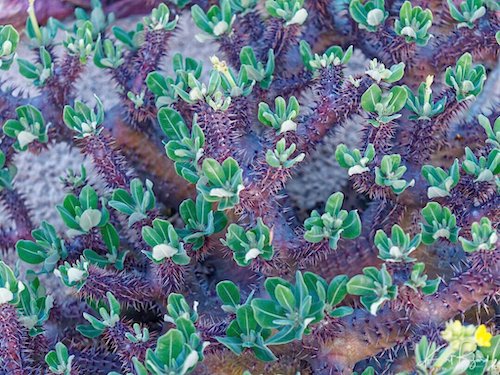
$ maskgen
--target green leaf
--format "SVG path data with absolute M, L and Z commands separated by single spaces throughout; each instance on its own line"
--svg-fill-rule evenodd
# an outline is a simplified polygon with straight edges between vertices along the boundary
M 327 302 L 330 306 L 334 306 L 340 303 L 344 299 L 347 294 L 347 284 L 349 280 L 348 276 L 344 275 L 338 275 L 331 281 L 328 287 L 327 294 Z
M 101 234 L 102 238 L 108 249 L 114 249 L 112 248 L 118 249 L 120 244 L 119 234 L 112 224 L 109 223 L 107 224 L 101 228 Z
M 170 329 L 166 334 L 160 337 L 157 341 L 157 346 L 155 350 L 155 353 L 159 360 L 166 364 L 170 364 L 174 362 L 181 353 L 183 349 L 184 340 L 181 331 L 174 329 Z
M 370 278 L 364 275 L 356 275 L 350 279 L 346 286 L 347 288 L 347 292 L 352 295 L 367 296 L 373 294 L 375 290 L 375 286 L 374 281 Z
M 98 198 L 97 194 L 93 188 L 89 185 L 86 185 L 82 190 L 79 196 L 80 205 L 84 211 L 89 208 L 95 209 L 98 205 Z
M 103 330 L 100 330 L 95 328 L 91 325 L 77 325 L 76 330 L 81 334 L 86 337 L 91 338 L 96 338 L 100 336 L 103 332 Z
M 353 313 L 354 309 L 352 307 L 346 306 L 342 306 L 332 310 L 329 314 L 331 317 L 336 318 L 341 318 L 349 315 Z
M 438 289 L 441 281 L 440 277 L 436 279 L 427 281 L 425 286 L 423 287 L 422 288 L 422 292 L 427 295 L 435 294 Z
M 268 300 L 260 299 L 255 299 L 251 301 L 251 305 L 254 311 L 255 318 L 260 325 L 265 328 L 277 328 L 281 326 L 273 322 L 276 320 L 285 319 L 285 311 L 278 305 L 272 301 Z
M 228 348 L 234 353 L 237 355 L 239 355 L 243 352 L 243 348 L 241 339 L 238 337 L 216 337 L 217 341 L 219 342 Z
M 394 86 L 389 92 L 393 95 L 389 103 L 389 105 L 393 105 L 393 112 L 399 112 L 404 106 L 406 102 L 408 95 L 407 91 L 401 86 Z
M 33 64 L 27 60 L 22 59 L 18 59 L 17 61 L 19 66 L 19 70 L 20 74 L 24 76 L 26 78 L 31 80 L 36 79 L 39 77 L 39 73 L 37 67 Z
M 257 358 L 262 361 L 267 362 L 274 361 L 277 359 L 273 352 L 263 344 L 260 346 L 254 346 L 252 349 L 256 357 Z
M 277 285 L 276 289 L 275 290 L 275 297 L 278 302 L 282 307 L 291 312 L 295 310 L 296 302 L 295 298 L 291 290 L 288 288 L 282 285 Z
M 243 333 L 248 336 L 253 331 L 257 330 L 257 321 L 255 320 L 254 313 L 252 307 L 248 305 L 243 306 L 239 307 L 236 313 L 236 318 L 239 325 Z
M 171 108 L 166 107 L 162 107 L 158 112 L 157 117 L 161 128 L 164 133 L 172 140 L 176 140 L 181 141 L 185 138 L 190 138 L 190 133 L 182 117 L 178 112 Z
M 361 100 L 361 104 L 363 109 L 368 112 L 374 112 L 376 111 L 375 106 L 378 102 L 379 103 L 382 97 L 382 91 L 378 85 L 376 84 L 372 84 L 364 94 L 362 95 Z
M 16 244 L 16 249 L 21 260 L 27 263 L 32 264 L 38 264 L 42 263 L 45 259 L 44 249 L 37 244 L 31 241 L 23 240 L 19 240 Z
M 226 280 L 218 283 L 216 289 L 217 294 L 224 304 L 236 307 L 239 305 L 241 298 L 239 290 L 237 286 L 231 281 Z
M 207 177 L 211 183 L 217 186 L 222 186 L 226 183 L 226 178 L 222 166 L 214 159 L 208 158 L 203 161 L 202 168 L 204 173 Z

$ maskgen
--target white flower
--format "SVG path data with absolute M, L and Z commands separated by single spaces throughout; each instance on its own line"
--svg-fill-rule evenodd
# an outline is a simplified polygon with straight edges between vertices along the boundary
M 286 23 L 287 26 L 290 25 L 296 24 L 301 25 L 304 23 L 307 18 L 308 14 L 307 10 L 304 8 L 299 9 L 294 15 L 291 20 Z
M 403 254 L 401 250 L 398 246 L 392 246 L 389 251 L 390 255 L 395 259 L 399 259 L 401 258 Z
M 234 193 L 222 188 L 214 188 L 210 190 L 210 196 L 222 198 L 227 198 L 232 197 L 235 195 Z
M 98 124 L 94 121 L 90 123 L 82 122 L 81 127 L 81 132 L 86 135 L 88 135 L 92 133 L 96 130 L 97 125 Z
M 367 21 L 368 25 L 372 26 L 376 26 L 380 25 L 384 18 L 384 12 L 380 9 L 376 8 L 369 11 L 367 15 Z
M 348 171 L 348 175 L 350 176 L 358 174 L 361 174 L 370 170 L 368 167 L 364 167 L 361 165 L 356 165 L 354 166 L 349 168 Z
M 213 32 L 215 36 L 219 36 L 223 34 L 227 31 L 229 27 L 228 23 L 224 21 L 220 21 L 214 26 L 213 31 Z
M 21 148 L 23 148 L 27 145 L 31 143 L 38 138 L 37 137 L 37 136 L 28 131 L 22 130 L 24 131 L 19 132 L 17 136 L 17 139 Z
M 414 29 L 410 26 L 406 26 L 401 30 L 401 34 L 404 35 L 408 36 L 412 38 L 416 39 L 416 33 Z
M 297 125 L 294 121 L 290 120 L 285 120 L 281 125 L 279 134 L 289 131 L 295 131 L 297 127 Z
M 262 252 L 259 249 L 255 248 L 251 248 L 245 255 L 245 262 L 247 262 L 258 257 Z
M 360 86 L 361 80 L 362 79 L 355 79 L 351 74 L 348 78 L 348 81 L 353 84 L 354 87 L 358 88 Z
M 12 43 L 8 40 L 7 40 L 3 42 L 2 47 L 2 55 L 9 55 L 12 51 Z
M 190 100 L 195 101 L 197 101 L 203 99 L 203 92 L 197 86 L 190 91 L 189 96 Z
M 72 267 L 67 270 L 68 281 L 70 284 L 82 281 L 84 277 L 85 271 L 75 267 Z
M 375 316 L 377 315 L 377 312 L 378 308 L 389 298 L 383 297 L 373 303 L 372 304 L 370 307 L 370 313 Z
M 6 303 L 7 303 L 13 300 L 14 296 L 12 292 L 8 289 L 6 288 L 1 287 L 3 288 L 0 288 L 0 305 Z
M 44 68 L 41 73 L 39 78 L 40 82 L 44 82 L 51 76 L 52 72 L 52 70 L 47 68 Z
M 175 248 L 167 244 L 163 243 L 164 244 L 159 244 L 153 247 L 152 253 L 152 257 L 157 261 L 160 261 L 166 258 L 170 258 L 176 254 L 178 253 L 178 249 Z
M 381 63 L 378 63 L 377 59 L 374 59 L 370 61 L 369 68 L 365 73 L 378 83 L 382 80 L 386 79 L 390 77 L 392 73 L 389 69 L 386 69 L 385 65 Z
M 441 188 L 432 186 L 428 188 L 428 198 L 430 199 L 438 197 L 444 197 L 449 196 L 449 192 Z
M 308 318 L 304 320 L 304 327 L 307 327 L 313 320 L 314 322 L 314 318 Z
M 493 232 L 490 236 L 488 241 L 490 245 L 495 245 L 498 240 L 498 234 L 495 232 Z
M 462 91 L 465 93 L 467 93 L 473 90 L 474 88 L 474 84 L 469 80 L 464 80 L 462 84 Z
M 441 238 L 446 238 L 448 239 L 450 235 L 450 231 L 449 230 L 445 228 L 441 228 L 434 233 L 433 237 L 434 239 Z

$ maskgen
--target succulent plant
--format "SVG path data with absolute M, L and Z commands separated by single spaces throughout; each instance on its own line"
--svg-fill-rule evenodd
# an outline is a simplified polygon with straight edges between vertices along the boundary
M 419 6 L 412 7 L 411 2 L 406 0 L 400 8 L 399 19 L 395 20 L 394 29 L 398 35 L 404 36 L 407 42 L 414 42 L 419 45 L 426 45 L 431 35 L 428 31 L 432 24 L 432 12 L 428 9 L 424 10 Z
M 297 339 L 301 339 L 303 335 L 310 332 L 310 325 L 317 323 L 324 317 L 324 301 L 319 292 L 320 284 L 312 284 L 312 288 L 309 288 L 305 281 L 305 277 L 300 272 L 296 272 L 295 285 L 279 278 L 268 278 L 265 283 L 266 291 L 271 295 L 271 300 L 257 299 L 253 299 L 251 303 L 257 323 L 264 328 L 273 329 L 278 331 L 265 342 L 269 345 L 275 345 L 284 344 Z M 324 294 L 324 286 L 322 291 Z
M 486 12 L 485 1 L 481 0 L 467 0 L 460 2 L 460 10 L 451 0 L 447 0 L 448 5 L 451 17 L 458 22 L 458 27 L 467 27 L 471 29 L 475 27 L 475 22 L 480 18 L 485 15 Z
M 316 243 L 327 239 L 331 249 L 336 249 L 340 238 L 352 239 L 358 237 L 361 232 L 361 220 L 356 210 L 349 212 L 341 209 L 343 204 L 344 196 L 341 192 L 337 192 L 329 197 L 325 207 L 325 213 L 321 215 L 315 210 L 312 212 L 310 217 L 303 223 L 306 230 L 304 237 L 308 242 Z
M 402 79 L 404 75 L 405 64 L 403 62 L 393 65 L 388 68 L 386 66 L 383 62 L 380 62 L 375 58 L 369 62 L 369 69 L 365 71 L 366 76 L 367 75 L 379 84 L 382 82 L 389 83 L 393 83 L 398 81 Z
M 383 230 L 378 230 L 375 235 L 374 242 L 379 251 L 379 258 L 388 262 L 412 262 L 416 260 L 408 255 L 415 251 L 420 244 L 422 235 L 418 234 L 412 238 L 397 224 L 392 226 L 390 238 Z
M 302 25 L 306 21 L 308 14 L 307 10 L 303 7 L 304 3 L 304 0 L 266 0 L 266 10 L 271 16 L 276 18 L 280 18 L 284 20 L 286 26 L 295 25 Z
M 377 30 L 379 26 L 383 24 L 387 18 L 389 14 L 385 9 L 384 4 L 384 0 L 371 0 L 364 2 L 360 0 L 355 0 L 350 2 L 349 6 L 349 10 L 352 18 L 357 22 L 360 28 L 373 32 Z
M 268 104 L 264 102 L 259 103 L 258 118 L 261 123 L 274 129 L 275 129 L 278 134 L 282 134 L 289 131 L 295 131 L 297 128 L 297 124 L 293 121 L 299 114 L 299 104 L 296 98 L 292 96 L 287 103 L 284 98 L 278 96 L 275 100 L 275 110 L 271 110 Z
M 485 156 L 476 157 L 469 147 L 465 147 L 465 159 L 462 163 L 462 167 L 466 173 L 474 176 L 476 182 L 482 182 L 493 181 L 500 172 L 500 149 L 494 149 L 490 151 L 486 158 Z
M 500 148 L 500 117 L 497 118 L 492 126 L 488 118 L 483 115 L 479 115 L 478 120 L 481 126 L 484 128 L 488 138 L 485 142 L 492 144 L 496 149 Z
M 151 251 L 144 251 L 144 254 L 155 263 L 160 263 L 166 260 L 170 260 L 175 263 L 181 265 L 185 265 L 189 263 L 190 259 L 185 250 L 184 245 L 179 239 L 179 237 L 171 223 L 165 220 L 159 219 L 154 219 L 152 227 L 148 226 L 144 226 L 142 229 L 142 236 L 145 242 L 151 247 Z
M 406 102 L 408 95 L 405 89 L 400 86 L 395 86 L 387 93 L 383 93 L 381 89 L 377 84 L 373 84 L 363 95 L 361 98 L 361 104 L 364 110 L 371 113 L 376 113 L 376 119 L 368 121 L 374 126 L 378 127 L 382 124 L 388 123 L 401 117 L 401 114 L 396 113 L 403 108 Z
M 49 367 L 49 369 L 52 373 L 57 374 L 70 375 L 71 373 L 73 360 L 75 356 L 69 354 L 67 347 L 63 343 L 59 342 L 55 345 L 55 350 L 49 351 L 45 357 L 45 361 Z
M 11 66 L 14 60 L 15 54 L 19 41 L 19 35 L 15 28 L 10 25 L 2 25 L 0 28 L 0 69 L 4 70 L 8 70 Z
M 421 290 L 422 293 L 426 295 L 431 295 L 435 293 L 439 287 L 441 280 L 439 277 L 433 280 L 429 280 L 427 275 L 423 273 L 425 268 L 425 264 L 420 262 L 414 264 L 409 279 L 405 282 L 405 286 L 409 287 L 415 291 Z
M 18 281 L 14 273 L 10 267 L 4 262 L 0 260 L 0 305 L 9 303 L 15 305 L 19 303 L 21 296 L 21 292 L 26 288 L 22 281 Z
M 472 252 L 486 250 L 490 250 L 492 251 L 496 249 L 498 244 L 498 234 L 496 230 L 492 225 L 491 221 L 488 218 L 484 217 L 478 222 L 474 222 L 471 226 L 471 234 L 472 240 L 462 237 L 459 238 L 463 247 L 464 251 L 468 252 Z
M 351 45 L 344 52 L 340 46 L 332 46 L 325 50 L 325 52 L 321 55 L 317 53 L 313 54 L 311 47 L 306 41 L 302 40 L 299 48 L 302 60 L 305 68 L 312 71 L 315 71 L 326 68 L 330 66 L 338 66 L 342 64 L 347 64 L 352 56 L 353 48 Z
M 267 260 L 271 260 L 273 256 L 274 252 L 271 242 L 272 240 L 272 234 L 270 230 L 263 222 L 261 218 L 258 218 L 256 226 L 248 231 L 236 224 L 231 224 L 227 229 L 226 239 L 222 242 L 234 252 L 233 256 L 236 262 L 240 266 L 248 266 L 255 258 L 261 258 Z
M 427 120 L 443 112 L 446 105 L 446 96 L 435 102 L 432 101 L 432 91 L 431 86 L 434 80 L 434 76 L 427 76 L 426 81 L 420 84 L 418 88 L 417 95 L 414 95 L 412 91 L 407 87 L 405 87 L 408 94 L 408 98 L 406 104 L 406 108 L 412 111 L 415 115 L 414 117 L 419 120 Z
M 438 197 L 444 197 L 449 196 L 451 191 L 458 183 L 460 179 L 459 164 L 458 159 L 455 160 L 448 172 L 441 168 L 430 165 L 424 165 L 422 168 L 422 174 L 425 179 L 430 185 L 427 191 L 428 198 L 430 199 Z
M 398 289 L 397 285 L 393 285 L 392 278 L 384 264 L 380 270 L 374 267 L 367 267 L 363 269 L 363 274 L 357 275 L 350 279 L 347 285 L 347 292 L 350 294 L 360 296 L 360 300 L 364 307 L 369 310 L 372 315 L 376 315 L 378 311 L 385 302 L 393 300 L 397 297 Z
M 366 172 L 370 171 L 370 169 L 367 165 L 374 160 L 375 156 L 375 149 L 372 143 L 368 145 L 362 157 L 360 150 L 356 149 L 351 151 L 343 144 L 339 144 L 336 149 L 335 156 L 337 161 L 342 168 L 348 169 L 349 176 Z
M 16 120 L 12 119 L 5 122 L 2 129 L 5 134 L 6 135 L 16 140 L 13 146 L 19 151 L 25 151 L 32 142 L 37 141 L 43 143 L 48 143 L 48 125 L 46 125 L 42 114 L 38 109 L 31 105 L 17 107 L 16 111 L 18 119 Z
M 222 212 L 212 210 L 212 204 L 199 195 L 197 197 L 195 202 L 191 199 L 184 200 L 179 207 L 179 212 L 181 217 L 185 224 L 185 228 L 179 232 L 185 242 L 193 244 L 193 250 L 199 250 L 204 244 L 206 239 L 212 235 L 220 232 L 226 227 L 227 221 L 226 215 Z
M 103 105 L 99 98 L 96 97 L 97 104 L 94 110 L 90 109 L 86 104 L 80 101 L 75 101 L 74 108 L 68 105 L 64 109 L 63 118 L 65 123 L 69 128 L 77 133 L 76 137 L 82 138 L 87 137 L 93 134 L 98 134 L 102 131 L 102 127 L 100 127 L 104 120 L 104 112 Z
M 215 160 L 207 158 L 203 161 L 202 168 L 202 176 L 197 184 L 197 189 L 207 202 L 218 202 L 218 210 L 225 210 L 233 207 L 239 203 L 239 194 L 244 188 L 242 180 L 242 171 L 239 167 L 237 161 L 232 158 L 228 158 L 221 164 Z
M 31 233 L 34 241 L 28 240 L 21 240 L 16 243 L 16 248 L 19 258 L 23 261 L 29 264 L 43 264 L 41 272 L 52 272 L 59 261 L 65 259 L 68 254 L 65 243 L 58 235 L 54 226 L 44 220 L 38 229 L 34 229 Z
M 457 227 L 456 222 L 456 218 L 449 208 L 441 206 L 438 202 L 429 202 L 421 211 L 422 216 L 425 221 L 421 223 L 422 233 L 422 242 L 427 245 L 432 244 L 441 238 L 445 239 L 453 243 L 457 242 L 458 234 L 460 228 Z
M 380 186 L 384 187 L 389 187 L 394 193 L 399 195 L 409 187 L 414 186 L 415 182 L 413 179 L 409 182 L 402 178 L 407 169 L 404 165 L 401 167 L 401 157 L 398 153 L 393 155 L 385 155 L 382 159 L 380 167 L 375 167 L 375 183 Z
M 152 189 L 154 184 L 149 180 L 145 180 L 145 185 L 138 179 L 133 179 L 130 184 L 130 194 L 127 190 L 120 188 L 113 191 L 112 197 L 108 203 L 110 207 L 128 216 L 128 226 L 130 227 L 139 221 L 146 219 L 149 211 L 151 211 L 155 206 L 156 200 Z
M 276 168 L 283 168 L 288 169 L 301 162 L 305 158 L 305 154 L 301 153 L 292 158 L 291 157 L 295 152 L 296 148 L 296 144 L 292 143 L 287 149 L 286 145 L 286 141 L 284 137 L 277 142 L 275 150 L 268 150 L 266 153 L 266 161 L 271 167 Z
M 445 80 L 446 84 L 455 90 L 458 101 L 464 101 L 476 97 L 482 90 L 486 77 L 485 68 L 481 65 L 472 66 L 472 56 L 468 53 L 464 53 L 457 62 L 455 68 L 449 67 L 445 73 Z
M 232 23 L 234 22 L 234 16 L 231 9 L 231 5 L 229 0 L 224 0 L 220 2 L 220 6 L 214 5 L 205 13 L 198 5 L 194 5 L 191 9 L 192 18 L 198 28 L 204 32 L 195 36 L 200 41 L 209 40 L 213 38 L 218 38 L 225 34 L 231 32 Z

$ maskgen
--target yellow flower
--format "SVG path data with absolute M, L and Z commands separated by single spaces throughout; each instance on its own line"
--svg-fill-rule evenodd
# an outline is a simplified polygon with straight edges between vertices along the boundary
M 227 74 L 228 72 L 228 67 L 226 62 L 222 60 L 220 60 L 217 56 L 214 56 L 210 57 L 210 60 L 213 65 L 214 70 L 218 71 L 224 74 Z
M 486 326 L 483 324 L 476 329 L 475 336 L 475 340 L 478 346 L 483 347 L 490 347 L 491 345 L 492 334 L 491 333 L 487 331 Z

